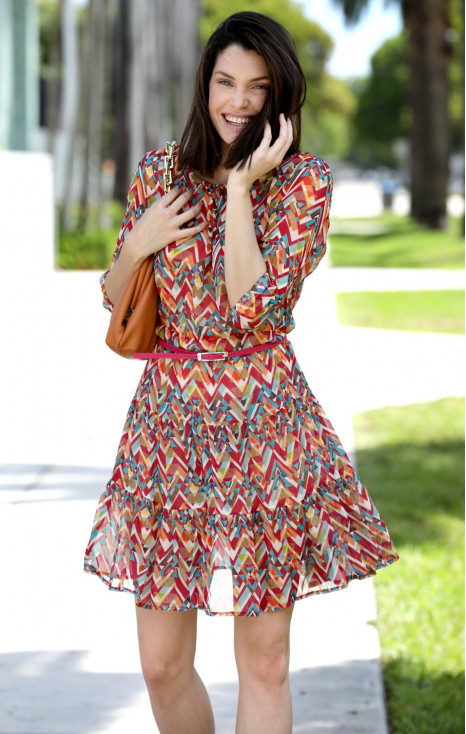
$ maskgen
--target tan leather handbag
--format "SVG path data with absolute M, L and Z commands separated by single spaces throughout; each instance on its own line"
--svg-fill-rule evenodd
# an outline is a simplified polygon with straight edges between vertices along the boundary
M 118 302 L 114 305 L 106 338 L 106 343 L 111 349 L 122 357 L 133 358 L 134 353 L 151 352 L 156 344 L 155 331 L 158 313 L 158 294 L 156 289 L 154 273 L 154 255 L 150 255 L 140 266 L 123 290 Z M 173 158 L 176 142 L 166 143 L 164 164 L 163 187 L 165 194 L 169 191 L 172 185 Z

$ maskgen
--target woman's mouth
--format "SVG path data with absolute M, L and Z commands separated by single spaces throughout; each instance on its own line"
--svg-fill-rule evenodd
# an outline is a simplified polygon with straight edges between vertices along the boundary
M 224 114 L 222 116 L 228 126 L 233 129 L 238 129 L 246 126 L 253 118 L 249 117 Z

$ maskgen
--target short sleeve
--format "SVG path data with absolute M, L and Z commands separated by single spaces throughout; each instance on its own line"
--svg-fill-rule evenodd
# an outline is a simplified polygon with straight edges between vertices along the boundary
M 101 275 L 100 281 L 103 297 L 103 306 L 112 312 L 114 306 L 109 299 L 106 291 L 105 284 L 106 278 L 113 264 L 118 258 L 124 241 L 127 235 L 133 228 L 135 223 L 145 211 L 147 203 L 148 196 L 151 192 L 149 187 L 154 186 L 154 171 L 153 167 L 154 161 L 162 151 L 154 151 L 146 153 L 139 163 L 131 181 L 126 202 L 126 208 L 110 267 Z
M 259 243 L 265 261 L 266 271 L 230 310 L 231 319 L 238 330 L 255 329 L 261 326 L 284 301 L 291 300 L 292 290 L 297 288 L 303 279 L 315 269 L 325 253 L 333 184 L 332 174 L 327 163 L 320 158 L 305 156 L 297 163 L 293 158 L 291 173 L 279 179 L 271 199 L 267 231 Z

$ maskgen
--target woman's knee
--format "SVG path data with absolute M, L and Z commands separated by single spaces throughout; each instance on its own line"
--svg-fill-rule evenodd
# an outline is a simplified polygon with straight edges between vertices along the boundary
M 285 645 L 277 645 L 270 649 L 264 649 L 259 646 L 237 656 L 237 665 L 240 682 L 248 682 L 255 681 L 269 688 L 280 688 L 287 682 L 289 673 L 289 654 Z
M 194 668 L 194 662 L 196 643 L 196 617 L 189 613 L 173 612 L 159 612 L 137 609 L 137 616 L 140 659 L 143 676 L 149 689 L 154 690 L 169 687 L 192 675 Z
M 194 659 L 191 655 L 187 655 L 181 650 L 165 648 L 155 655 L 150 653 L 146 653 L 142 652 L 140 657 L 143 676 L 146 684 L 149 689 L 154 691 L 169 688 L 176 685 L 182 684 L 183 679 L 188 679 L 194 673 Z
M 278 623 L 278 618 L 264 617 L 257 624 L 253 620 L 240 622 L 235 631 L 235 654 L 240 681 L 256 681 L 276 689 L 287 682 L 289 671 L 289 625 L 291 618 L 291 612 L 287 615 L 281 615 L 281 619 Z

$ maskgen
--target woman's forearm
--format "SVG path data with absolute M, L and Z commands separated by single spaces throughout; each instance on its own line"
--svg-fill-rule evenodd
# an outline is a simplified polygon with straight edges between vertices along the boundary
M 226 288 L 230 307 L 234 307 L 241 298 L 266 271 L 265 263 L 255 235 L 252 206 L 249 189 L 236 184 L 227 187 L 227 202 L 225 232 L 225 245 L 224 252 Z
M 136 272 L 144 260 L 146 256 L 140 252 L 134 229 L 127 234 L 117 259 L 113 264 L 108 273 L 105 280 L 105 289 L 110 302 L 115 306 L 125 286 Z

